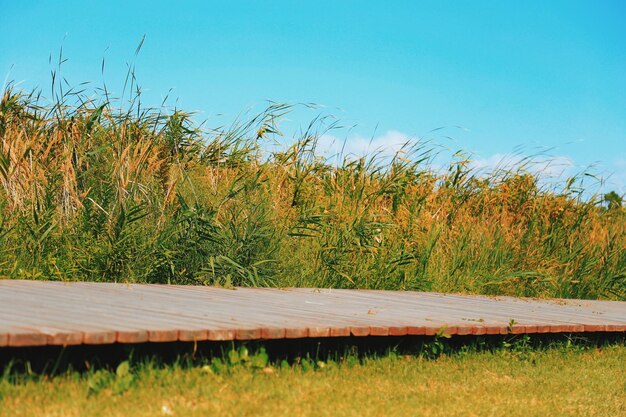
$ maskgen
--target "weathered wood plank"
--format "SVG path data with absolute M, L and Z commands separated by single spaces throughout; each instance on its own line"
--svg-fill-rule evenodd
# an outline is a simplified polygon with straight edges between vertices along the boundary
M 276 339 L 314 337 L 432 335 L 442 332 L 452 335 L 467 335 L 525 333 L 626 331 L 626 302 L 575 300 L 542 300 L 507 297 L 472 296 L 451 294 L 362 290 L 223 288 L 206 287 L 96 283 L 73 283 L 0 280 L 0 346 L 22 346 L 158 342 L 177 341 Z

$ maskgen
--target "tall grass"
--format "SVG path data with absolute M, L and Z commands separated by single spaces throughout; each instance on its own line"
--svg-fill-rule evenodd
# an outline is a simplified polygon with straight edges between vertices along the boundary
M 446 291 L 527 296 L 626 299 L 626 210 L 614 201 L 608 209 L 576 187 L 577 177 L 550 189 L 543 185 L 542 174 L 528 168 L 529 161 L 487 174 L 476 171 L 469 160 L 457 153 L 442 170 L 433 163 L 434 147 L 428 143 L 407 144 L 393 159 L 374 153 L 364 158 L 327 158 L 317 150 L 317 142 L 325 127 L 324 119 L 315 119 L 302 135 L 278 151 L 269 151 L 269 143 L 278 133 L 278 123 L 291 107 L 272 103 L 263 113 L 225 128 L 199 129 L 188 113 L 177 110 L 143 108 L 137 94 L 128 105 L 115 107 L 106 89 L 92 97 L 76 90 L 53 93 L 54 102 L 46 103 L 38 93 L 22 93 L 10 85 L 4 90 L 0 107 L 0 275 L 8 278 L 265 286 L 302 286 Z

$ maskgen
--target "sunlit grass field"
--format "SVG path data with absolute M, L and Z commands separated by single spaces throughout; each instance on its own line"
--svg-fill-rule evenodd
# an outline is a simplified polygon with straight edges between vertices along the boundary
M 69 372 L 53 377 L 7 374 L 0 381 L 0 416 L 204 416 L 209 415 L 232 416 L 272 416 L 283 415 L 308 416 L 626 416 L 626 347 L 622 344 L 583 348 L 558 346 L 545 349 L 508 349 L 461 351 L 432 358 L 422 355 L 408 356 L 393 354 L 329 361 L 304 360 L 298 364 L 271 364 L 258 355 L 217 362 L 162 366 L 152 361 L 132 365 L 125 361 L 112 371 Z
M 533 165 L 532 157 L 512 167 L 485 172 L 474 170 L 470 159 L 458 151 L 442 164 L 435 144 L 425 141 L 410 142 L 393 158 L 374 152 L 368 156 L 326 155 L 317 150 L 319 136 L 336 126 L 326 118 L 318 117 L 294 139 L 280 137 L 280 122 L 293 107 L 274 103 L 259 115 L 241 119 L 226 127 L 210 128 L 193 123 L 191 115 L 179 110 L 143 108 L 138 93 L 118 107 L 105 89 L 89 95 L 55 81 L 51 101 L 42 99 L 38 92 L 26 93 L 8 85 L 0 103 L 0 276 L 17 279 L 79 280 L 216 285 L 330 287 L 441 291 L 529 296 L 622 299 L 626 297 L 626 217 L 619 195 L 594 195 L 584 187 L 587 173 L 550 183 Z

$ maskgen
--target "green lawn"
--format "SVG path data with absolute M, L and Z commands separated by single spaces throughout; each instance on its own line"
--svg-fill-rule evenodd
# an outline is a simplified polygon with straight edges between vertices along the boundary
M 626 346 L 618 344 L 606 347 L 586 349 L 556 348 L 518 352 L 507 350 L 461 353 L 429 359 L 413 356 L 387 356 L 337 364 L 333 362 L 315 365 L 313 370 L 303 365 L 283 367 L 228 366 L 220 370 L 213 366 L 171 365 L 160 367 L 151 364 L 136 366 L 127 373 L 123 366 L 118 376 L 109 372 L 81 373 L 73 372 L 52 378 L 5 377 L 0 380 L 0 416 L 156 416 L 163 415 L 186 416 L 282 416 L 451 416 L 626 416 Z

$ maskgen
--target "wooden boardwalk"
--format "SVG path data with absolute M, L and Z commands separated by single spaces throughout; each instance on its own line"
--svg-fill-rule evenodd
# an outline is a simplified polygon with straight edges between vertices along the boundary
M 68 283 L 33 281 L 0 280 L 0 346 L 33 346 L 218 340 L 238 340 L 354 336 L 434 335 L 441 332 L 453 335 L 578 332 L 626 332 L 626 302 L 571 300 L 542 300 L 507 297 L 468 296 L 432 293 L 358 290 L 274 289 L 239 288 L 234 290 L 209 287 L 91 283 Z

